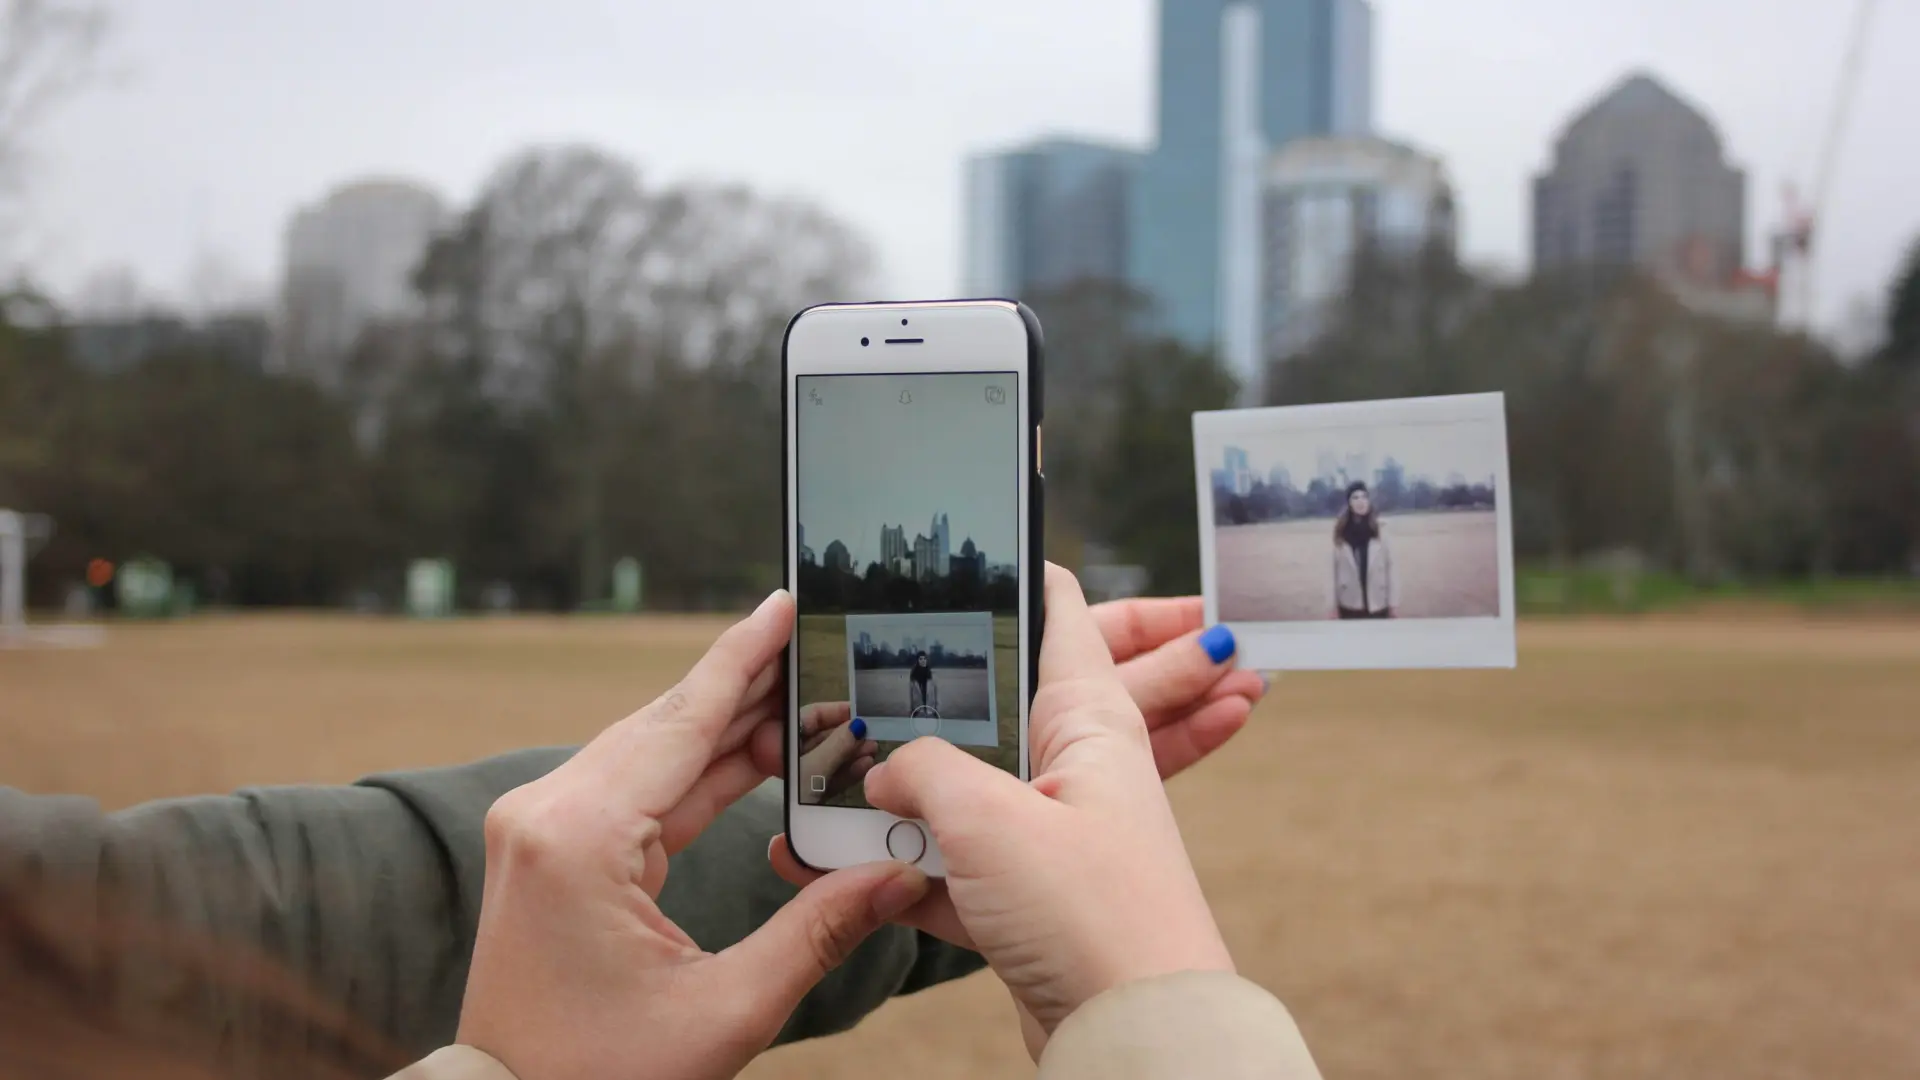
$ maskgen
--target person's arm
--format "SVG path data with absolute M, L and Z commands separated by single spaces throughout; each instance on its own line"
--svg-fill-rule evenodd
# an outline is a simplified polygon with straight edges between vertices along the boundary
M 1122 985 L 1087 1002 L 1060 1024 L 1039 1058 L 1037 1080 L 1181 1080 L 1202 1076 L 1212 1080 L 1319 1080 L 1321 1075 L 1293 1019 L 1281 1002 L 1256 984 L 1229 973 L 1185 972 Z M 513 1073 L 492 1056 L 466 1046 L 449 1046 L 397 1074 L 390 1080 L 516 1080 Z
M 281 787 L 151 803 L 106 815 L 91 800 L 0 790 L 0 888 L 20 896 L 49 895 L 72 913 L 116 910 L 178 942 L 205 942 L 236 956 L 265 959 L 295 978 L 319 1002 L 342 1009 L 358 1032 L 416 1056 L 452 1040 L 476 930 L 485 859 L 482 829 L 487 810 L 499 796 L 554 769 L 572 750 L 528 750 L 469 765 L 375 776 L 352 786 Z M 660 906 L 706 949 L 722 949 L 758 927 L 795 892 L 766 865 L 767 843 L 783 829 L 778 786 L 771 784 L 736 804 L 674 860 Z M 878 932 L 805 1000 L 781 1035 L 785 1041 L 845 1030 L 896 992 L 910 992 L 978 969 L 978 957 L 902 927 Z M 83 963 L 135 1009 L 146 999 L 183 1030 L 210 1033 L 240 1062 L 269 1035 L 284 1047 L 289 1032 L 261 1030 L 269 1022 L 243 990 L 213 983 L 172 954 L 85 957 Z M 106 929 L 83 922 L 65 926 L 81 953 Z M 291 1033 L 326 1053 L 322 1034 Z
M 1114 1076 L 1140 1080 L 1182 1080 L 1191 1076 L 1214 1080 L 1319 1080 L 1320 1074 L 1293 1019 L 1280 1001 L 1261 987 L 1232 973 L 1188 971 L 1127 983 L 1095 996 L 1066 1018 L 1053 1033 L 1038 1061 L 1038 1080 L 1108 1080 Z

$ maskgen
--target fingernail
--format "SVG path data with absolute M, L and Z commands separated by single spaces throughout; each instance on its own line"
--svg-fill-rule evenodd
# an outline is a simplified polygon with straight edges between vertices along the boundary
M 1262 685 L 1261 695 L 1264 697 L 1270 691 L 1272 681 L 1270 676 L 1264 673 L 1261 675 Z
M 1235 654 L 1235 641 L 1233 633 L 1225 624 L 1212 626 L 1199 639 L 1199 644 L 1215 664 L 1223 663 Z
M 913 867 L 903 865 L 895 875 L 876 888 L 871 900 L 876 916 L 882 920 L 889 920 L 910 908 L 928 893 L 929 881 L 926 875 Z
M 863 718 L 855 717 L 850 724 L 850 728 L 853 735 L 856 739 L 864 740 L 867 734 L 868 727 Z
M 781 600 L 786 594 L 786 589 L 777 589 L 768 596 L 756 609 L 754 614 L 757 616 L 764 613 Z

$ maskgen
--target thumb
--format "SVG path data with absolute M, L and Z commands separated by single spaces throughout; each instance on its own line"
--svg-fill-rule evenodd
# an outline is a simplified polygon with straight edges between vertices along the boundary
M 897 749 L 867 772 L 863 787 L 871 805 L 900 817 L 925 821 L 940 847 L 951 856 L 954 840 L 965 841 L 965 833 L 978 830 L 997 832 L 1017 826 L 1023 812 L 1033 813 L 1030 801 L 1037 798 L 1030 787 L 1016 776 L 994 767 L 938 737 L 921 737 Z
M 750 1012 L 764 1027 L 768 1043 L 807 993 L 886 921 L 903 913 L 926 895 L 931 884 L 924 873 L 901 862 L 877 862 L 833 872 L 805 887 L 753 934 L 713 957 L 723 989 L 755 1003 Z

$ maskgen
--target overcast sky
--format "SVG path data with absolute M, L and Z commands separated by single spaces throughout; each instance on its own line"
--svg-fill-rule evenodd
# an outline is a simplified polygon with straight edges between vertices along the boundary
M 1344 467 L 1358 454 L 1361 475 L 1349 477 L 1373 483 L 1375 473 L 1390 457 L 1405 468 L 1408 484 L 1424 478 L 1440 485 L 1456 473 L 1470 482 L 1481 482 L 1497 474 L 1503 447 L 1496 424 L 1485 420 L 1330 426 L 1259 433 L 1239 432 L 1205 436 L 1202 449 L 1210 468 L 1223 468 L 1226 447 L 1237 447 L 1247 452 L 1249 469 L 1260 479 L 1269 481 L 1273 468 L 1286 468 L 1295 487 L 1303 490 L 1321 473 L 1319 467 L 1323 453 Z
M 827 546 L 836 538 L 847 544 L 857 571 L 879 558 L 881 525 L 902 526 L 909 546 L 917 535 L 930 535 L 935 514 L 948 514 L 950 555 L 957 555 L 968 538 L 995 563 L 1015 563 L 1019 476 L 1017 378 L 1010 374 L 803 376 L 798 381 L 798 516 L 808 544 L 823 562 Z M 987 387 L 1001 387 L 1006 397 L 996 405 L 986 399 Z
M 733 178 L 816 199 L 863 229 L 884 258 L 878 292 L 898 298 L 950 294 L 959 280 L 960 162 L 964 152 L 1049 132 L 1073 132 L 1143 143 L 1151 138 L 1152 0 L 866 0 L 669 3 L 664 0 L 122 0 L 114 58 L 124 76 L 68 109 L 42 141 L 29 254 L 55 286 L 70 289 L 100 266 L 130 265 L 150 288 L 180 294 L 209 253 L 259 285 L 272 279 L 287 215 L 340 180 L 369 172 L 410 174 L 465 200 L 502 156 L 532 141 L 590 140 L 633 157 L 655 178 Z M 1443 154 L 1461 192 L 1465 252 L 1473 259 L 1524 269 L 1526 185 L 1567 116 L 1633 67 L 1651 68 L 1718 119 L 1734 160 L 1749 170 L 1751 260 L 1778 212 L 1783 181 L 1811 178 L 1854 0 L 1376 0 L 1378 128 Z M 1920 71 L 1909 55 L 1920 40 L 1920 2 L 1883 2 L 1830 210 L 1819 279 L 1820 308 L 1830 321 L 1857 297 L 1879 299 L 1907 241 L 1920 233 L 1920 141 L 1912 137 L 1911 104 L 1920 100 Z

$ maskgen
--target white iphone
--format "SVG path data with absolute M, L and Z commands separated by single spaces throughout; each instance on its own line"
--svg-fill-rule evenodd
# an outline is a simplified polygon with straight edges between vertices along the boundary
M 871 807 L 861 780 L 872 765 L 915 738 L 940 737 L 995 767 L 1028 779 L 1028 707 L 1035 687 L 1041 618 L 1043 477 L 1040 470 L 1042 345 L 1038 320 L 1022 304 L 985 301 L 829 305 L 806 309 L 790 323 L 783 348 L 786 581 L 797 599 L 798 618 L 788 657 L 786 828 L 791 851 L 805 864 L 824 871 L 892 857 L 914 863 L 930 875 L 944 875 L 942 856 L 925 826 Z

